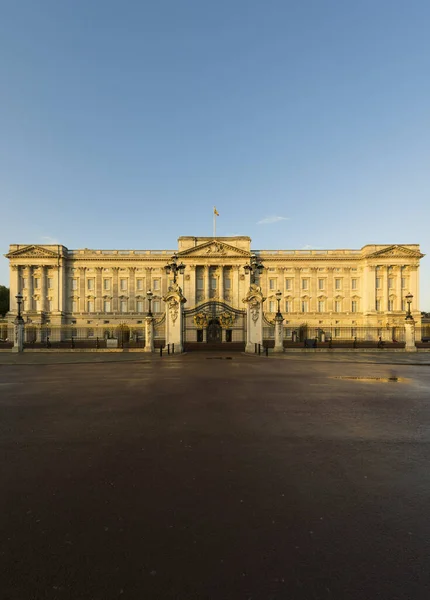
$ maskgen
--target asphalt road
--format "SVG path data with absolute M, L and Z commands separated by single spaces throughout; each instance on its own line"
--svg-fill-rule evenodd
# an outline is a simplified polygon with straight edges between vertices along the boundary
M 404 357 L 390 357 L 391 364 L 373 364 L 372 358 L 313 360 L 308 357 L 280 360 L 233 355 L 231 359 L 212 356 L 191 355 L 164 360 L 80 364 L 0 365 L 0 599 L 5 600 L 217 599 L 368 600 L 406 600 L 430 598 L 430 365 L 398 364 Z

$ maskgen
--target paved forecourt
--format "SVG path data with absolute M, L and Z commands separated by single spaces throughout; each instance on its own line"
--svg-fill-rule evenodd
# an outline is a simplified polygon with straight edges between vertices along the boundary
M 256 357 L 239 354 L 193 354 L 171 357 L 84 354 L 53 355 L 0 355 L 0 429 L 2 488 L 1 500 L 0 581 L 3 597 L 12 600 L 26 598 L 100 600 L 123 598 L 180 599 L 304 599 L 428 598 L 430 565 L 430 411 L 429 406 L 430 362 L 425 355 L 353 354 Z

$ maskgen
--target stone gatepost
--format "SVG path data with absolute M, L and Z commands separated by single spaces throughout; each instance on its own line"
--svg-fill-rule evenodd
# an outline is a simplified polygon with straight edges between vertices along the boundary
M 24 348 L 24 332 L 25 326 L 23 318 L 16 317 L 14 325 L 14 344 L 11 352 L 23 352 Z
M 263 303 L 265 299 L 259 286 L 255 284 L 251 284 L 247 294 L 243 301 L 247 306 L 247 316 L 246 343 L 245 352 L 251 353 L 255 353 L 255 344 L 263 345 Z
M 166 307 L 166 344 L 174 344 L 174 352 L 179 353 L 183 352 L 183 305 L 186 301 L 186 300 L 182 293 L 182 290 L 178 284 L 174 283 L 169 288 L 167 294 L 163 297 Z
M 280 313 L 275 316 L 275 338 L 274 353 L 284 352 L 283 341 L 283 322 L 284 320 L 281 313 Z
M 415 320 L 411 317 L 406 317 L 405 322 L 405 352 L 416 352 L 417 350 L 415 342 Z
M 147 316 L 145 319 L 145 346 L 143 350 L 145 352 L 151 353 L 154 352 L 154 318 L 151 316 Z

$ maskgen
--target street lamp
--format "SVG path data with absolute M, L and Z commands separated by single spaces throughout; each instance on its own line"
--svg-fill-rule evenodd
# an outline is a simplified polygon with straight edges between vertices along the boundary
M 176 253 L 171 258 L 172 262 L 164 267 L 166 274 L 173 273 L 173 283 L 176 284 L 177 279 L 177 275 L 178 273 L 183 274 L 185 269 L 185 265 L 181 262 L 182 263 L 178 264 L 177 263 L 178 258 Z
M 250 258 L 250 264 L 243 267 L 245 271 L 251 275 L 251 284 L 255 283 L 256 274 L 261 275 L 261 274 L 265 267 L 264 266 L 255 254 L 252 254 Z
M 17 303 L 17 311 L 18 309 L 17 316 L 17 321 L 19 322 L 23 322 L 24 320 L 22 317 L 21 310 L 21 306 L 23 302 L 23 297 L 21 293 L 19 293 L 15 296 Z
M 277 311 L 276 318 L 282 318 L 282 314 L 280 308 L 280 304 L 282 296 L 282 292 L 279 290 L 278 290 L 275 295 L 277 300 Z
M 405 297 L 408 307 L 407 310 L 406 319 L 412 319 L 411 309 L 410 309 L 413 298 L 413 295 L 409 292 Z
M 146 294 L 148 302 L 148 312 L 147 316 L 150 317 L 152 317 L 152 313 L 151 309 L 153 296 L 153 292 L 150 290 L 148 290 Z

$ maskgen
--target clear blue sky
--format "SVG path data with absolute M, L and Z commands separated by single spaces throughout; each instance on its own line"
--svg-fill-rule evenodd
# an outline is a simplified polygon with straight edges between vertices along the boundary
M 1 2 L 0 37 L 0 253 L 6 252 L 10 243 L 46 243 L 53 239 L 71 248 L 175 248 L 178 235 L 211 235 L 213 204 L 219 208 L 218 235 L 246 234 L 252 237 L 254 248 L 359 248 L 368 243 L 421 243 L 422 251 L 430 255 L 430 4 L 427 0 L 122 0 L 17 0 Z M 430 256 L 421 261 L 422 309 L 430 310 Z M 7 260 L 0 258 L 0 283 L 8 284 Z M 284 217 L 273 223 L 258 223 L 267 217 Z

